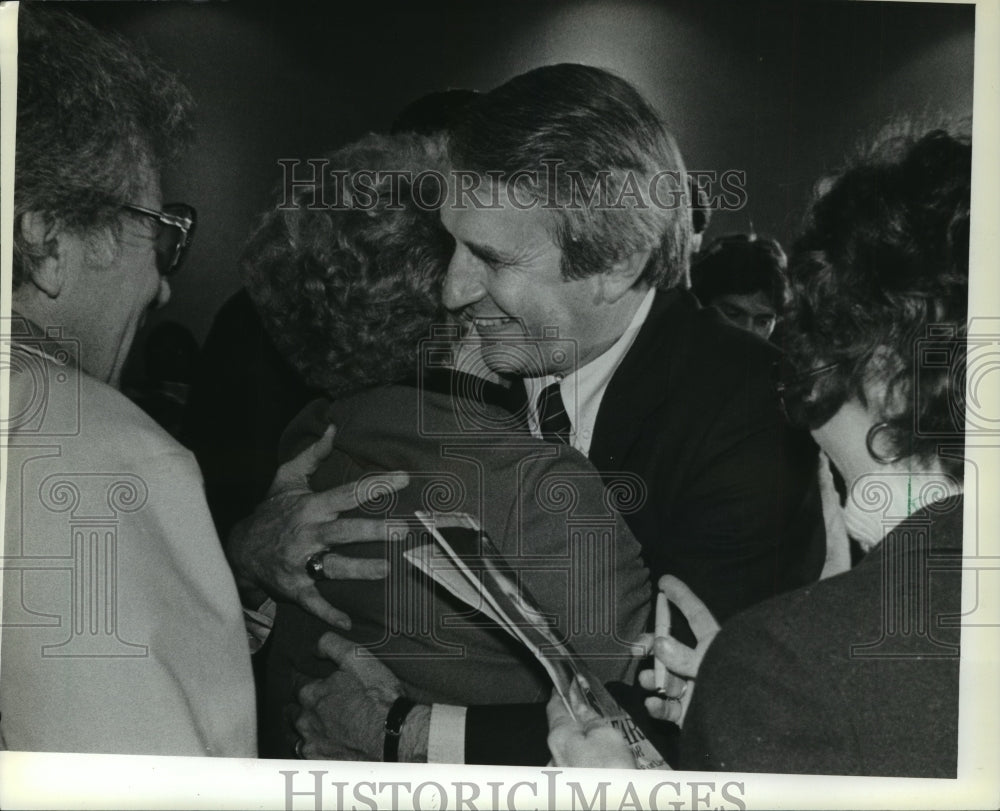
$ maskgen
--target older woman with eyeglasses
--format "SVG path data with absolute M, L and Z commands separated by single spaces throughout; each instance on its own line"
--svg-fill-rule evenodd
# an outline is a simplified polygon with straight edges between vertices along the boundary
M 790 415 L 807 426 L 848 482 L 845 522 L 868 553 L 851 571 L 764 603 L 729 620 L 720 632 L 700 601 L 679 582 L 666 577 L 660 586 L 687 615 L 700 638 L 695 650 L 658 637 L 653 651 L 666 668 L 666 679 L 646 670 L 639 677 L 645 687 L 664 690 L 646 701 L 653 715 L 683 724 L 681 769 L 955 778 L 957 766 L 959 643 L 963 490 L 964 384 L 968 270 L 971 146 L 969 140 L 936 130 L 918 138 L 903 134 L 885 140 L 838 176 L 822 184 L 789 263 L 794 301 L 787 326 L 792 373 L 780 392 Z M 555 698 L 550 704 L 550 745 L 558 763 L 579 763 L 599 740 L 605 765 L 627 765 L 627 758 L 612 755 L 603 730 L 579 707 L 588 727 L 580 726 Z
M 4 334 L 4 361 L 10 370 L 10 410 L 3 437 L 8 459 L 4 563 L 0 737 L 12 749 L 66 752 L 238 756 L 255 754 L 254 688 L 236 588 L 212 524 L 194 458 L 118 390 L 126 357 L 146 312 L 170 296 L 166 277 L 178 269 L 196 222 L 190 206 L 161 204 L 160 168 L 183 147 L 189 135 L 190 96 L 177 79 L 121 39 L 101 34 L 67 13 L 25 6 L 20 13 L 12 319 Z
M 249 756 L 256 753 L 254 684 L 237 590 L 207 507 L 200 471 L 192 455 L 118 390 L 126 357 L 146 312 L 169 298 L 168 277 L 178 269 L 196 226 L 193 208 L 161 203 L 160 169 L 182 150 L 190 134 L 190 96 L 175 77 L 121 38 L 100 33 L 68 13 L 28 3 L 19 10 L 17 144 L 15 157 L 12 314 L 2 336 L 2 363 L 9 371 L 9 409 L 2 427 L 7 463 L 3 566 L 3 635 L 0 656 L 0 747 L 29 751 L 180 755 Z M 307 513 L 314 531 L 306 541 L 307 555 L 341 541 L 346 527 L 353 543 L 385 534 L 382 522 L 336 521 L 338 512 L 355 504 L 352 487 L 335 489 L 320 499 L 295 487 L 315 454 L 307 453 L 279 471 L 270 497 L 241 526 L 249 548 L 271 548 L 283 540 L 281 520 Z

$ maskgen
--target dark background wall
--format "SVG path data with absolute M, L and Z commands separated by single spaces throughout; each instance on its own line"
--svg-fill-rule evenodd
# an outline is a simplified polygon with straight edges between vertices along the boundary
M 739 169 L 746 172 L 747 204 L 741 211 L 717 213 L 708 236 L 750 227 L 786 242 L 792 237 L 815 179 L 839 164 L 853 143 L 876 132 L 893 115 L 972 115 L 973 6 L 906 3 L 736 1 L 717 0 L 526 2 L 522 0 L 403 2 L 368 0 L 364 2 L 78 3 L 72 8 L 95 24 L 142 40 L 182 75 L 198 101 L 198 143 L 188 158 L 165 173 L 165 199 L 182 199 L 198 207 L 200 229 L 187 265 L 176 279 L 171 303 L 152 317 L 146 329 L 162 320 L 180 320 L 202 340 L 218 307 L 239 285 L 236 264 L 241 245 L 280 177 L 277 159 L 315 157 L 370 130 L 385 129 L 401 106 L 428 91 L 449 87 L 489 88 L 522 71 L 548 62 L 577 61 L 609 68 L 632 81 L 658 108 L 677 138 L 689 167 L 710 170 Z

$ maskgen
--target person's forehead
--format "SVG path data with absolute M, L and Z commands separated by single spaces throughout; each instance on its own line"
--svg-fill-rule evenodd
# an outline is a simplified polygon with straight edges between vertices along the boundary
M 463 195 L 452 193 L 447 203 L 441 210 L 441 219 L 444 226 L 456 240 L 466 243 L 486 245 L 496 248 L 514 248 L 518 246 L 540 248 L 556 245 L 553 236 L 555 223 L 553 212 L 542 208 L 540 203 L 526 206 L 527 197 L 521 196 L 515 201 L 508 186 L 485 183 L 475 194 Z

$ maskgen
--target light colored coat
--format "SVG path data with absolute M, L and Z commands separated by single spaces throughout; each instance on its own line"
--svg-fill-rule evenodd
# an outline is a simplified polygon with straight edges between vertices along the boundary
M 193 457 L 121 393 L 79 371 L 60 351 L 58 343 L 29 338 L 10 347 L 10 408 L 4 440 L 8 458 L 4 533 L 2 641 L 0 647 L 0 722 L 7 747 L 15 750 L 176 755 L 254 756 L 256 750 L 254 687 L 238 596 L 205 501 L 200 473 Z

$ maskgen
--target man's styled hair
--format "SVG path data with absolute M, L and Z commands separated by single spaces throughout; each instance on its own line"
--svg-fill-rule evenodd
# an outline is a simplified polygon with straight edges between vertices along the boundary
M 446 90 L 431 92 L 419 97 L 404 107 L 398 114 L 390 126 L 389 134 L 412 133 L 431 136 L 441 132 L 450 131 L 466 110 L 469 104 L 479 96 L 478 92 L 470 89 L 460 88 L 451 88 Z
M 785 312 L 790 296 L 790 290 L 786 273 L 787 259 L 779 243 L 774 239 L 760 238 L 752 234 L 732 234 L 716 239 L 693 259 L 691 273 L 692 291 L 705 307 L 721 296 L 733 294 L 742 295 L 764 292 L 778 316 Z
M 870 383 L 884 380 L 889 391 L 880 416 L 888 425 L 887 436 L 896 452 L 928 462 L 936 458 L 941 435 L 959 437 L 964 430 L 964 379 L 967 325 L 971 163 L 970 139 L 936 130 L 919 137 L 899 135 L 879 144 L 840 175 L 823 183 L 794 249 L 789 271 L 793 290 L 793 304 L 787 324 L 789 357 L 797 371 L 837 364 L 831 372 L 816 377 L 805 394 L 801 415 L 813 428 L 823 424 L 852 396 L 865 405 Z M 947 362 L 926 363 L 918 356 L 918 341 L 927 336 L 928 326 L 935 326 L 935 353 Z M 944 469 L 961 478 L 962 464 L 941 459 Z
M 612 264 L 638 251 L 651 249 L 651 257 L 640 278 L 653 287 L 667 288 L 687 282 L 691 218 L 683 161 L 676 144 L 653 109 L 630 84 L 605 70 L 578 64 L 561 64 L 537 68 L 513 79 L 473 101 L 452 132 L 449 148 L 453 166 L 515 186 L 545 209 L 550 207 L 557 223 L 553 239 L 563 251 L 562 271 L 565 278 L 582 278 L 608 270 Z M 524 172 L 536 173 L 538 177 L 526 181 Z
M 44 8 L 39 3 L 23 3 L 19 9 L 18 80 L 15 173 L 15 220 L 13 250 L 13 284 L 15 289 L 29 277 L 39 259 L 21 234 L 20 221 L 25 212 L 38 212 L 80 234 L 111 225 L 117 234 L 119 203 L 132 199 L 143 182 L 141 166 L 155 171 L 185 148 L 193 136 L 189 113 L 193 105 L 189 92 L 145 50 L 120 37 L 98 31 L 70 13 Z
M 267 212 L 246 247 L 240 264 L 245 285 L 278 349 L 309 384 L 336 397 L 363 388 L 400 380 L 417 375 L 419 341 L 429 335 L 431 324 L 445 319 L 441 301 L 441 287 L 454 244 L 441 224 L 438 210 L 422 203 L 409 182 L 425 171 L 441 171 L 444 162 L 442 140 L 409 134 L 390 136 L 370 135 L 327 156 L 328 170 L 343 179 L 343 194 L 338 204 L 323 208 L 312 207 L 314 189 L 298 190 L 293 205 Z

